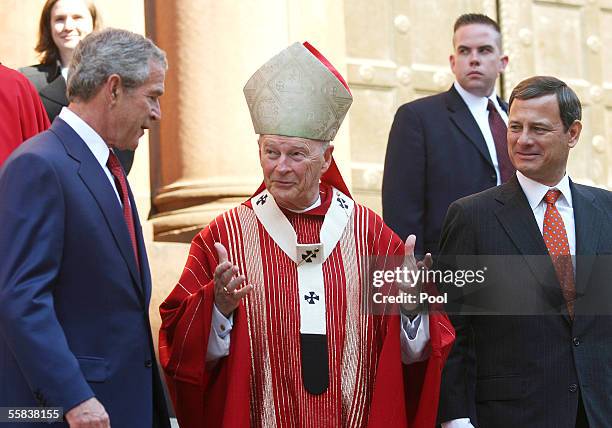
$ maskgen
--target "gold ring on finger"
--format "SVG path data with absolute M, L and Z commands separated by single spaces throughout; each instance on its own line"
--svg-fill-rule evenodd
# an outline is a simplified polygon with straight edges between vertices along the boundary
M 226 286 L 223 286 L 223 290 L 225 294 L 230 295 L 231 293 Z

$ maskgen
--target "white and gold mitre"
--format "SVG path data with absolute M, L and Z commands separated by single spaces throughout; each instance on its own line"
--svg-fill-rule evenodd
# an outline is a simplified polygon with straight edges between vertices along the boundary
M 306 42 L 302 44 L 295 42 L 268 61 L 253 74 L 243 89 L 256 133 L 299 137 L 325 141 L 333 140 L 352 102 L 352 96 L 345 81 L 335 69 L 316 49 Z

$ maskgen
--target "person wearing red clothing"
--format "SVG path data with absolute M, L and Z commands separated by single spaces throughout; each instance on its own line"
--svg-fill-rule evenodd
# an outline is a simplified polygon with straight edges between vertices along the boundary
M 47 129 L 50 124 L 41 101 L 35 88 L 25 76 L 14 70 L 0 64 L 0 167 L 16 147 L 29 138 Z
M 333 147 L 331 143 L 353 100 L 345 80 L 321 54 L 308 43 L 294 43 L 263 65 L 243 88 L 258 140 L 264 182 L 249 200 L 217 217 L 193 239 L 188 258 L 179 282 L 160 308 L 162 319 L 159 354 L 181 428 L 271 426 L 368 427 L 434 427 L 436 417 L 441 371 L 454 339 L 454 331 L 445 314 L 407 301 L 396 312 L 379 310 L 372 285 L 373 273 L 402 266 L 413 271 L 429 262 L 417 262 L 414 256 L 415 237 L 410 235 L 405 244 L 373 211 L 354 202 L 332 157 Z M 414 295 L 414 289 L 402 287 L 398 296 Z

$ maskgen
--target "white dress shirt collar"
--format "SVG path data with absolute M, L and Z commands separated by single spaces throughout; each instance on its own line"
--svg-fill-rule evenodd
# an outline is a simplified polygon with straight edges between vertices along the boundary
M 569 178 L 566 173 L 561 180 L 554 186 L 550 187 L 527 177 L 519 171 L 516 172 L 518 181 L 526 196 L 531 209 L 534 210 L 542 201 L 547 191 L 551 189 L 558 189 L 562 194 L 558 202 L 564 203 L 571 208 L 573 208 L 572 197 L 569 184 Z
M 454 82 L 454 87 L 462 98 L 480 130 L 485 143 L 497 176 L 497 185 L 501 184 L 501 176 L 495 143 L 490 127 L 489 118 L 489 112 L 487 108 L 488 100 L 492 101 L 494 106 L 504 122 L 507 124 L 508 118 L 507 113 L 503 110 L 499 104 L 498 99 L 494 91 L 489 97 L 481 97 L 473 95 L 460 86 L 458 82 Z
M 59 115 L 59 117 L 71 127 L 85 143 L 86 146 L 92 153 L 102 169 L 110 183 L 115 193 L 120 204 L 122 204 L 113 176 L 107 166 L 110 150 L 100 135 L 76 114 L 66 107 L 63 107 Z
M 501 107 L 499 103 L 498 98 L 494 90 L 489 97 L 482 97 L 474 95 L 467 91 L 456 81 L 454 83 L 454 87 L 467 105 L 470 110 L 474 109 L 485 110 L 487 109 L 488 100 L 491 100 L 498 111 L 499 112 L 505 112 Z
M 62 66 L 62 64 L 60 60 L 58 59 L 56 63 L 57 67 L 57 68 L 60 72 L 61 75 L 67 83 L 68 77 L 69 66 Z
M 109 155 L 109 148 L 97 132 L 76 114 L 66 107 L 63 107 L 59 115 L 59 117 L 67 123 L 81 138 L 85 143 L 101 166 L 105 169 Z

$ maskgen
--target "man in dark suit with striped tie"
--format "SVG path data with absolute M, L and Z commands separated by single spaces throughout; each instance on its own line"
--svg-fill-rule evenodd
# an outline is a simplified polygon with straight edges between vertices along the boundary
M 520 82 L 511 94 L 508 127 L 508 152 L 517 172 L 506 184 L 459 200 L 451 205 L 444 223 L 438 267 L 443 270 L 485 269 L 485 282 L 474 287 L 454 288 L 452 283 L 442 285 L 451 297 L 452 322 L 457 332 L 456 343 L 445 368 L 440 415 L 445 427 L 460 427 L 609 427 L 612 413 L 612 291 L 612 192 L 574 183 L 567 175 L 566 168 L 569 152 L 578 142 L 581 130 L 581 104 L 575 93 L 563 82 L 553 77 L 537 76 Z M 473 341 L 474 358 L 470 357 L 470 341 Z M 467 410 L 475 406 L 476 414 L 471 416 Z M 473 393 L 466 385 L 475 384 Z

